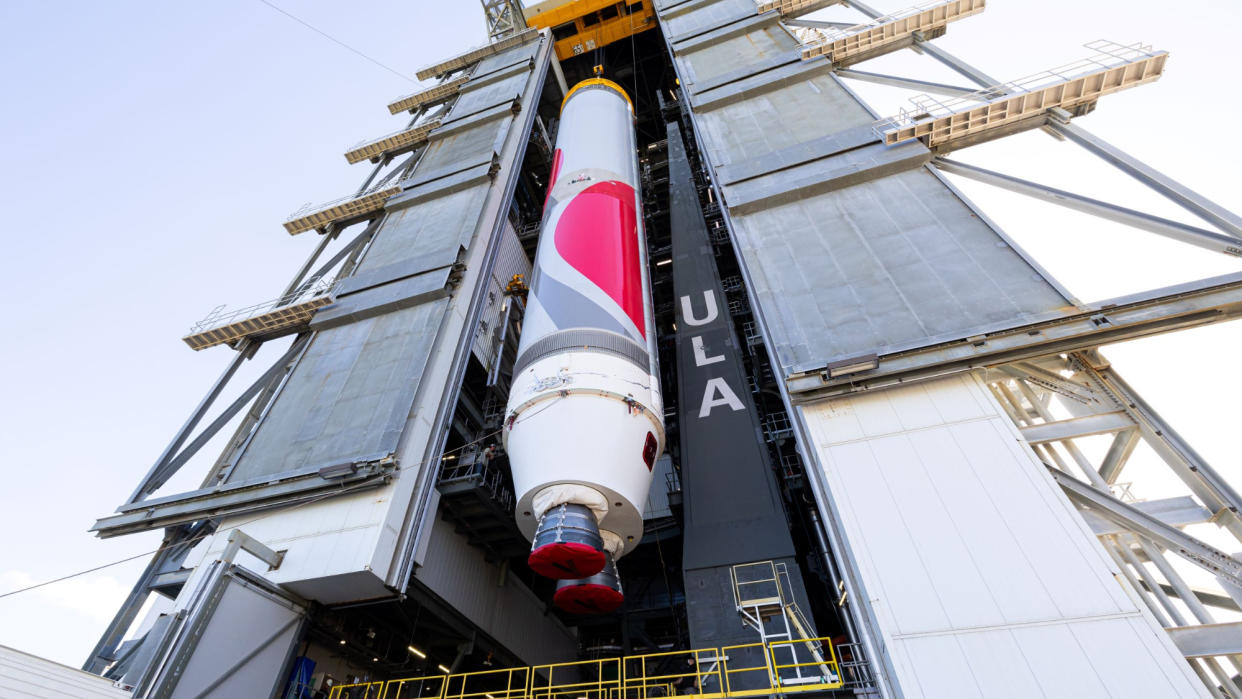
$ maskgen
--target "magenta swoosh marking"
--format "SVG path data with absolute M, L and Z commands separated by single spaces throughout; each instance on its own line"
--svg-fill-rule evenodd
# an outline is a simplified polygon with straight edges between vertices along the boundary
M 571 199 L 557 222 L 554 236 L 556 249 L 569 264 L 584 275 L 616 302 L 646 339 L 646 328 L 643 297 L 641 261 L 638 244 L 635 192 L 629 185 L 616 181 L 605 181 L 590 186 Z

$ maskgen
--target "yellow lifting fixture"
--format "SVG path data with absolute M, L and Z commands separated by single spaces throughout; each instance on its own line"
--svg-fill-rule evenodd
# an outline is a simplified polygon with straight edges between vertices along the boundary
M 546 0 L 525 8 L 528 27 L 541 29 L 550 28 L 558 61 L 587 53 L 655 27 L 655 16 L 650 0 Z

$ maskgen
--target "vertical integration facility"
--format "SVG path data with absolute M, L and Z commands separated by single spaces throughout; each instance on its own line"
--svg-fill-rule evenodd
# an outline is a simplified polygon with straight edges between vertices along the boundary
M 1242 310 L 1242 273 L 1091 303 L 1073 297 L 954 186 L 948 172 L 1226 255 L 1242 257 L 1242 219 L 1081 127 L 1107 95 L 1160 79 L 1169 55 L 1141 44 L 1091 43 L 1083 61 L 1005 83 L 941 49 L 936 38 L 986 24 L 985 0 L 945 0 L 894 12 L 850 0 L 851 22 L 824 19 L 825 0 L 484 0 L 489 42 L 419 71 L 422 88 L 387 105 L 404 127 L 346 151 L 363 184 L 342 199 L 296 213 L 283 226 L 311 256 L 274 301 L 203 320 L 184 342 L 232 360 L 129 498 L 93 527 L 102 538 L 161 529 L 165 540 L 84 666 L 145 698 L 504 699 L 793 696 L 953 697 L 1241 697 L 1242 498 L 1111 366 L 1099 346 L 1232 319 Z M 967 163 L 970 146 L 1031 129 L 1092 153 L 1194 215 L 1193 226 Z M 868 71 L 867 60 L 907 49 L 952 68 L 955 84 Z M 879 115 L 850 88 L 862 81 L 911 90 L 910 109 Z M 178 493 L 165 486 L 180 471 L 197 469 L 202 487 Z M 139 613 L 153 595 L 168 601 L 145 619 Z

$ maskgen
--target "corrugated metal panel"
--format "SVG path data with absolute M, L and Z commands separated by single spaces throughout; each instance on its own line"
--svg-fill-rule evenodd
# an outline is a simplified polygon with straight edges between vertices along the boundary
M 0 697 L 26 697 L 42 699 L 63 699 L 68 696 L 83 699 L 127 699 L 131 696 L 129 692 L 113 686 L 111 680 L 4 646 L 0 646 Z
M 318 333 L 230 476 L 230 482 L 310 467 L 320 467 L 388 454 L 394 451 L 409 413 L 425 365 L 449 300 L 442 299 Z
M 466 539 L 455 532 L 452 524 L 440 518 L 434 525 L 423 566 L 416 571 L 416 579 L 525 662 L 531 665 L 567 661 L 577 658 L 577 638 L 553 616 L 544 614 L 544 604 L 510 574 L 502 579 L 500 567 L 486 562 L 481 551 L 470 546 Z
M 872 117 L 853 97 L 843 91 L 828 72 L 820 72 L 796 83 L 766 92 L 751 99 L 727 105 L 702 114 L 697 122 L 714 164 L 718 167 L 759 157 L 774 151 L 791 147 L 872 122 Z M 744 36 L 692 54 L 695 66 L 708 64 L 716 49 L 728 48 L 738 41 L 744 42 L 752 36 L 769 38 L 773 29 Z
M 393 452 L 410 411 L 427 359 L 449 301 L 439 300 L 319 332 L 229 478 L 235 481 L 312 466 L 324 466 Z M 477 227 L 480 209 L 490 187 L 480 184 L 391 212 L 375 235 L 375 239 L 353 275 L 342 284 L 350 293 L 454 263 L 463 248 L 468 248 Z M 447 172 L 464 164 L 492 158 L 512 119 L 490 119 L 432 140 L 413 174 Z M 527 45 L 513 50 L 519 53 L 535 50 Z M 528 81 L 530 73 L 521 73 L 520 78 Z
M 529 42 L 483 59 L 471 73 L 472 80 L 478 80 L 497 70 L 510 66 L 521 61 L 528 61 L 536 55 L 540 48 L 540 42 Z
M 862 152 L 877 140 L 868 127 L 876 118 L 829 73 L 827 62 L 799 62 L 798 43 L 772 16 L 740 20 L 694 39 L 688 27 L 727 19 L 742 11 L 733 0 L 722 0 L 682 14 L 666 22 L 680 76 L 691 99 L 697 132 L 714 170 L 728 170 L 730 182 L 722 182 L 725 202 L 732 208 L 730 218 L 744 266 L 768 336 L 786 375 L 872 352 L 883 354 L 962 337 L 1067 309 L 1067 298 L 934 173 L 917 166 L 926 159 L 887 151 Z M 890 174 L 865 181 L 867 168 Z
M 507 117 L 487 120 L 473 125 L 464 125 L 472 119 L 463 119 L 461 128 L 438 138 L 434 135 L 415 172 L 415 178 L 422 173 L 430 173 L 441 172 L 445 174 L 458 170 L 465 166 L 488 160 L 499 150 L 500 140 L 507 131 L 512 119 Z
M 681 62 L 685 69 L 687 86 L 696 86 L 718 77 L 723 76 L 756 62 L 782 55 L 787 55 L 796 60 L 791 51 L 788 33 L 777 24 L 771 24 L 743 35 L 722 40 L 699 49 L 690 54 L 693 60 Z
M 475 89 L 464 88 L 445 121 L 449 122 L 454 119 L 481 111 L 505 101 L 511 101 L 523 91 L 529 74 L 527 71 L 521 71 L 511 76 Z
M 1067 306 L 1067 300 L 930 172 L 918 169 L 833 192 L 813 196 L 734 219 L 739 245 L 751 275 L 752 291 L 758 298 L 786 373 L 872 352 L 883 354 L 972 335 L 986 328 L 1004 327 Z
M 475 337 L 473 352 L 481 364 L 489 370 L 496 354 L 506 305 L 512 301 L 505 296 L 504 291 L 514 275 L 521 275 L 529 282 L 531 270 L 531 264 L 511 224 L 506 222 L 496 261 L 489 279 L 488 296 Z
M 664 454 L 655 463 L 651 485 L 643 512 L 643 520 L 673 516 L 669 501 L 669 491 L 675 482 L 671 456 Z
M 418 205 L 391 212 L 355 272 L 342 286 L 350 292 L 454 264 L 461 248 L 468 246 L 478 218 L 462 214 L 469 211 L 477 211 L 488 190 L 487 185 L 477 185 L 467 189 L 428 200 Z
M 317 332 L 246 449 L 232 478 L 239 479 L 376 457 L 393 451 L 400 467 L 383 486 L 283 508 L 258 519 L 242 515 L 222 523 L 222 529 L 241 525 L 258 540 L 288 552 L 281 566 L 267 577 L 303 597 L 330 604 L 376 597 L 403 587 L 410 578 L 414 544 L 435 519 L 434 474 L 442 437 L 458 390 L 478 312 L 486 295 L 487 274 L 519 172 L 513 165 L 521 160 L 551 57 L 550 45 L 537 35 L 516 54 L 539 56 L 523 87 L 522 121 L 515 122 L 509 110 L 465 118 L 436 135 L 406 186 L 474 167 L 482 160 L 486 172 L 497 154 L 495 176 L 477 172 L 447 188 L 442 179 L 412 189 L 418 196 L 397 197 L 351 284 L 384 282 L 384 274 L 417 271 L 428 251 L 465 247 L 455 285 L 446 289 L 450 296 L 365 318 L 366 307 L 332 327 Z M 387 309 L 400 304 L 386 295 L 406 282 L 394 282 L 373 289 Z M 200 558 L 223 549 L 225 537 L 212 537 L 194 554 Z M 370 289 L 343 296 L 341 306 L 372 294 Z M 413 283 L 409 299 L 433 296 Z M 411 280 L 444 273 L 440 267 Z
M 903 691 L 910 697 L 1203 696 L 1203 689 L 1154 619 L 1137 605 L 1114 576 L 1111 563 L 1082 520 L 981 383 L 972 376 L 961 376 L 823 402 L 800 408 L 816 448 L 826 484 Z
M 675 40 L 684 37 L 689 37 L 705 29 L 714 27 L 724 23 L 755 15 L 757 10 L 754 0 L 723 0 L 676 16 L 670 20 L 664 22 L 666 35 Z

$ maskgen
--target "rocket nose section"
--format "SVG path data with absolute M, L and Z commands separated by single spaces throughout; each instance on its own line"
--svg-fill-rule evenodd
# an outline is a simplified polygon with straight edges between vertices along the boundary
M 532 570 L 541 576 L 558 580 L 587 578 L 603 570 L 606 562 L 602 539 L 594 513 L 586 505 L 562 504 L 549 509 L 541 518 L 533 540 L 532 550 L 528 558 L 528 564 Z

